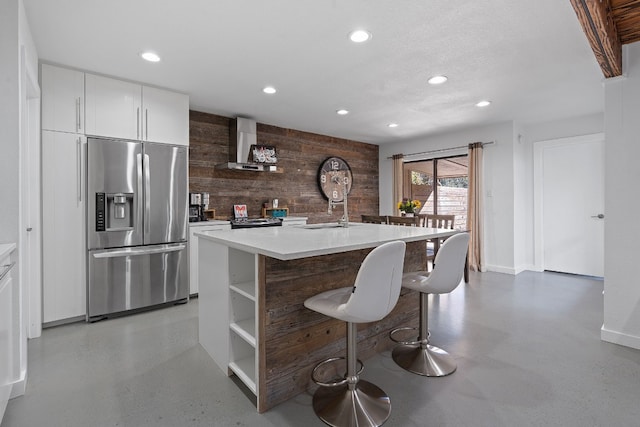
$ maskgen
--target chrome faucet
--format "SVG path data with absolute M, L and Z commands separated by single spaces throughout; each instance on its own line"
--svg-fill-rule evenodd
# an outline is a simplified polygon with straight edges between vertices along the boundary
M 333 208 L 339 205 L 343 205 L 343 213 L 342 217 L 338 220 L 338 224 L 343 227 L 348 228 L 349 224 L 348 212 L 347 193 L 347 180 L 345 180 L 343 175 L 342 181 L 343 191 L 343 199 L 340 203 L 329 198 L 327 214 L 332 215 Z M 340 177 L 335 175 L 331 179 L 336 183 L 340 184 Z

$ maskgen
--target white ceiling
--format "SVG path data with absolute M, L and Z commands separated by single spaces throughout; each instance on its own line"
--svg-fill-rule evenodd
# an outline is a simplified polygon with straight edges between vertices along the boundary
M 262 123 L 377 144 L 400 141 L 486 123 L 514 120 L 526 124 L 604 111 L 602 74 L 568 0 L 217 0 L 24 0 L 28 20 L 41 60 L 164 87 L 189 94 L 191 109 L 223 115 L 250 117 Z M 354 44 L 347 37 L 349 31 L 364 27 L 374 35 L 368 43 Z M 158 52 L 163 61 L 153 64 L 141 60 L 137 54 L 148 49 Z M 440 87 L 426 84 L 428 77 L 444 73 L 450 80 Z M 279 89 L 275 95 L 265 95 L 260 89 L 269 84 Z M 482 109 L 473 105 L 484 98 L 492 101 L 492 106 Z M 349 116 L 337 116 L 336 109 L 349 109 Z M 396 121 L 400 126 L 391 130 L 386 125 Z

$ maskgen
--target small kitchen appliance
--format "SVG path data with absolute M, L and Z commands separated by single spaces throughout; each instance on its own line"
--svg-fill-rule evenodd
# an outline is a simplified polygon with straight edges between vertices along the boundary
M 279 218 L 261 218 L 249 219 L 248 217 L 246 205 L 234 205 L 234 219 L 231 220 L 231 229 L 248 228 L 268 227 L 275 226 L 281 226 L 283 221 Z
M 197 222 L 206 220 L 204 212 L 206 208 L 203 199 L 203 193 L 189 193 L 189 222 Z M 207 199 L 207 205 L 208 203 L 208 193 L 204 193 Z

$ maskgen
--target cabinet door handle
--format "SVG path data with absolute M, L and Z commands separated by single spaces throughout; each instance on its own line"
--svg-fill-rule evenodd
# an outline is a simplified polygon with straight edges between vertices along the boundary
M 79 132 L 80 128 L 79 119 L 79 98 L 76 98 L 75 100 L 76 114 L 76 132 Z
M 82 111 L 82 99 L 83 98 L 79 97 L 77 103 L 77 130 L 79 133 L 82 129 L 82 123 L 81 119 Z
M 82 202 L 82 185 L 81 181 L 82 177 L 82 170 L 81 147 L 81 139 L 79 136 L 77 139 L 77 147 L 76 151 L 77 161 L 77 190 L 78 202 Z
M 145 109 L 145 130 L 146 136 L 145 140 L 148 140 L 148 109 Z
M 136 132 L 136 139 L 141 139 L 140 134 L 140 109 L 138 106 L 136 114 L 137 125 L 135 126 L 137 127 Z

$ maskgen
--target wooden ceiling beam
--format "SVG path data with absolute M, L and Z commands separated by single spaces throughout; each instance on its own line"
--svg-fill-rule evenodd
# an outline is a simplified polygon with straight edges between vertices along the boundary
M 622 46 L 614 20 L 611 11 L 610 0 L 570 0 L 573 7 L 604 75 L 607 78 L 618 76 L 622 75 Z

